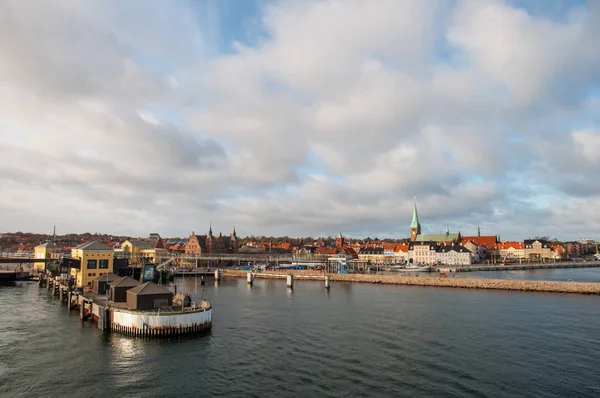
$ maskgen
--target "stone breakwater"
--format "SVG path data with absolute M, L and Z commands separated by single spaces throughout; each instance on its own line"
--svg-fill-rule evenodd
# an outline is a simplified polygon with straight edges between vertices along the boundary
M 307 280 L 322 281 L 325 275 L 329 276 L 331 281 L 342 282 L 365 283 L 439 287 L 474 289 L 484 289 L 541 292 L 587 294 L 600 295 L 600 283 L 526 280 L 465 278 L 456 278 L 424 276 L 381 275 L 359 274 L 317 274 L 309 275 L 290 272 L 262 272 L 253 274 L 255 278 L 270 279 L 284 279 L 292 273 L 295 281 Z M 233 277 L 246 278 L 248 271 L 228 270 L 224 272 L 224 277 Z

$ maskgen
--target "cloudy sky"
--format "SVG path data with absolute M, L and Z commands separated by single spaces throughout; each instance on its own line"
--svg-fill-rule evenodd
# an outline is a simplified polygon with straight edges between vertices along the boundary
M 214 230 L 229 234 L 235 223 L 238 234 L 306 236 L 345 234 L 349 236 L 408 237 L 413 197 L 417 197 L 423 232 L 457 231 L 474 235 L 479 223 L 483 234 L 500 234 L 502 239 L 547 235 L 564 239 L 600 236 L 600 2 L 556 0 L 349 0 L 231 1 L 4 0 L 0 4 L 0 231 L 50 232 L 56 223 L 58 232 L 101 232 L 140 236 L 156 231 L 165 236 L 187 236 L 191 231 L 206 232 L 211 221 Z

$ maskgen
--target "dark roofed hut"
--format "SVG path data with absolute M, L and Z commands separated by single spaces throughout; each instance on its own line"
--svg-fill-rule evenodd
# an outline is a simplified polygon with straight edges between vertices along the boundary
M 173 293 L 165 288 L 158 285 L 152 282 L 147 282 L 127 291 L 127 303 L 126 305 L 128 309 L 137 310 L 152 310 L 158 308 L 171 306 L 173 299 Z
M 117 275 L 113 273 L 109 272 L 109 273 L 100 276 L 96 278 L 92 281 L 92 290 L 98 294 L 105 294 L 109 284 L 121 278 Z
M 135 287 L 141 284 L 139 281 L 127 276 L 125 276 L 109 284 L 111 292 L 110 296 L 112 301 L 117 302 L 125 302 L 127 299 L 127 290 Z

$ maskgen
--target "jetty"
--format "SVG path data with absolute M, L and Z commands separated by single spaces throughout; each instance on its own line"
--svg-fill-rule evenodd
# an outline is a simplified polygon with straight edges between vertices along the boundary
M 192 303 L 188 296 L 181 294 L 177 295 L 162 287 L 151 282 L 123 287 L 116 284 L 112 287 L 116 289 L 122 289 L 121 295 L 126 296 L 126 301 L 110 301 L 107 294 L 99 294 L 90 290 L 73 287 L 71 282 L 60 277 L 53 277 L 49 274 L 40 274 L 39 287 L 48 289 L 53 297 L 58 298 L 61 303 L 66 305 L 68 311 L 78 311 L 82 322 L 89 321 L 97 324 L 98 328 L 104 331 L 120 334 L 131 337 L 152 338 L 181 336 L 205 332 L 211 329 L 212 323 L 212 304 L 207 300 L 201 300 L 199 304 Z M 163 303 L 161 307 L 155 308 L 157 300 Z M 114 282 L 120 282 L 120 278 Z
M 266 279 L 278 279 L 287 280 L 289 285 L 289 280 L 329 281 L 334 282 L 383 284 L 392 285 L 438 287 L 469 289 L 483 289 L 516 291 L 583 294 L 594 295 L 600 295 L 600 283 L 528 280 L 468 278 L 455 278 L 425 274 L 416 276 L 398 275 L 348 274 L 287 273 L 266 271 L 254 273 L 237 270 L 227 270 L 223 273 L 224 277 L 246 278 L 250 284 L 255 278 Z

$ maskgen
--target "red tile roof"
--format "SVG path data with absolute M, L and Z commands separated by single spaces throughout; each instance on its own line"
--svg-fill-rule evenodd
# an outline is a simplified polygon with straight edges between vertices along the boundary
M 400 251 L 404 252 L 408 252 L 409 246 L 410 245 L 405 244 L 401 244 L 399 245 L 395 245 L 394 250 L 394 252 L 400 252 Z
M 511 248 L 516 249 L 524 249 L 524 243 L 522 242 L 510 241 L 512 242 L 506 242 L 500 243 L 497 245 L 499 250 L 506 250 Z
M 315 250 L 315 254 L 321 254 L 332 255 L 337 254 L 338 251 L 337 248 L 319 247 Z
M 461 244 L 463 245 L 470 241 L 477 245 L 483 245 L 492 247 L 492 246 L 496 245 L 497 240 L 496 242 L 497 237 L 495 236 L 463 236 L 462 239 Z

